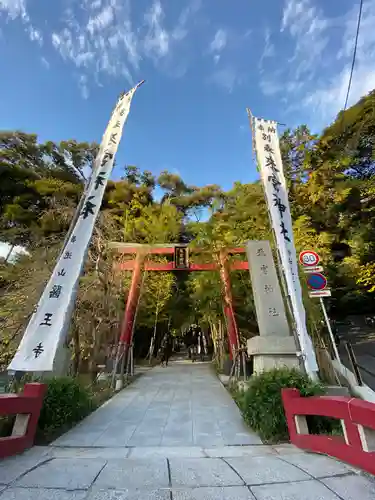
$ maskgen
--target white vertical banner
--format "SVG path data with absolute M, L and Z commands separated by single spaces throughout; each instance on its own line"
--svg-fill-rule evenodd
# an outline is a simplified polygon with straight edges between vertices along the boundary
M 53 371 L 54 362 L 58 349 L 65 341 L 78 287 L 79 280 L 94 227 L 101 205 L 107 182 L 112 172 L 114 160 L 122 134 L 123 128 L 128 116 L 133 95 L 137 89 L 143 82 L 141 82 L 127 93 L 121 95 L 113 112 L 102 140 L 98 154 L 95 160 L 92 176 L 76 223 L 46 287 L 32 316 L 16 353 L 7 370 L 31 372 Z
M 277 131 L 277 122 L 254 118 L 253 125 L 253 133 L 255 137 L 255 145 L 260 173 L 264 189 L 272 226 L 280 255 L 282 268 L 284 274 L 299 341 L 306 370 L 311 376 L 318 370 L 314 348 L 306 327 L 306 318 L 298 272 L 298 265 L 293 235 L 292 221 L 288 197 L 288 192 L 284 174 Z

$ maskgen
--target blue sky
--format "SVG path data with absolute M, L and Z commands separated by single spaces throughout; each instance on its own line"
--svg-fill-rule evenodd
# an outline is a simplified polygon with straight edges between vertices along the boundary
M 178 173 L 190 184 L 218 183 L 228 190 L 234 181 L 250 182 L 257 177 L 252 157 L 251 138 L 245 108 L 250 107 L 254 114 L 295 126 L 305 122 L 317 131 L 330 122 L 344 103 L 359 1 L 350 0 L 0 0 L 0 40 L 3 72 L 0 81 L 2 101 L 0 123 L 1 129 L 18 129 L 37 133 L 41 140 L 60 140 L 72 138 L 83 141 L 100 141 L 111 110 L 120 91 L 129 88 L 139 80 L 146 79 L 146 83 L 136 94 L 117 158 L 118 164 L 113 176 L 121 176 L 120 165 L 132 164 L 157 174 L 165 169 Z M 357 60 L 350 103 L 375 87 L 375 0 L 365 0 Z

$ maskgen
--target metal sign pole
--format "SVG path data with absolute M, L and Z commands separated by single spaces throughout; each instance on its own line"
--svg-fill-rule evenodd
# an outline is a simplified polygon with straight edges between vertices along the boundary
M 323 299 L 324 298 L 320 297 L 320 302 L 323 313 L 328 330 L 332 344 L 336 359 L 341 363 L 341 360 L 339 354 L 334 337 L 329 319 L 324 303 Z

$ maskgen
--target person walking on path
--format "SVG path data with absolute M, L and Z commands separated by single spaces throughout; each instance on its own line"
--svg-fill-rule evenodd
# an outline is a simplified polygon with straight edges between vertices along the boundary
M 162 351 L 161 362 L 161 366 L 168 366 L 169 359 L 172 353 L 172 349 L 173 341 L 170 334 L 168 332 L 164 337 L 162 343 L 162 348 L 161 346 Z
M 193 324 L 190 328 L 188 332 L 189 351 L 191 355 L 192 362 L 195 362 L 199 349 L 202 343 L 201 336 L 202 338 L 202 332 L 199 326 L 195 324 Z

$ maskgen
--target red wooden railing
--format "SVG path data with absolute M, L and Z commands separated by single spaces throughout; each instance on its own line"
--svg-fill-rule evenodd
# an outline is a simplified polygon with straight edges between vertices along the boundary
M 375 441 L 375 434 L 371 435 L 375 430 L 375 404 L 354 398 L 342 397 L 302 397 L 297 389 L 282 389 L 282 397 L 291 443 L 301 448 L 335 457 L 352 465 L 360 468 L 375 475 L 375 450 L 371 449 Z M 316 435 L 309 434 L 306 418 L 307 415 L 316 415 L 334 418 L 341 421 L 344 436 Z
M 38 421 L 43 402 L 44 397 L 47 387 L 45 384 L 35 383 L 30 383 L 25 385 L 23 393 L 19 394 L 4 394 L 0 395 L 0 416 L 13 415 L 17 415 L 12 430 L 11 436 L 0 438 L 0 458 L 8 457 L 21 452 L 32 446 L 34 441 Z

